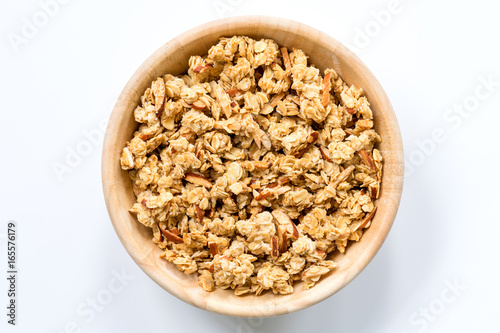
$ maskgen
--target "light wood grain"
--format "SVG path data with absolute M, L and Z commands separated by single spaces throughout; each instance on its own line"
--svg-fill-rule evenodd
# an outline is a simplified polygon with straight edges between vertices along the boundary
M 398 209 L 403 185 L 403 147 L 397 120 L 388 98 L 378 81 L 362 62 L 350 51 L 334 39 L 315 29 L 293 21 L 271 17 L 250 16 L 224 19 L 208 23 L 193 29 L 168 42 L 147 59 L 132 77 L 123 90 L 111 115 L 105 137 L 102 159 L 102 179 L 105 198 L 110 217 L 117 234 L 127 251 L 142 270 L 163 288 L 180 299 L 200 308 L 228 315 L 253 317 L 270 316 L 289 313 L 315 304 L 334 294 L 350 282 L 367 266 L 379 249 L 390 231 Z M 281 46 L 300 48 L 310 57 L 310 62 L 322 70 L 333 67 L 346 82 L 363 88 L 373 110 L 375 126 L 383 141 L 379 146 L 384 158 L 384 169 L 380 199 L 376 203 L 379 211 L 359 242 L 350 244 L 345 254 L 334 254 L 331 258 L 338 262 L 338 268 L 323 278 L 311 290 L 304 290 L 302 283 L 295 284 L 293 294 L 281 296 L 268 292 L 261 296 L 236 297 L 232 290 L 217 290 L 211 293 L 205 292 L 198 284 L 196 274 L 184 275 L 173 265 L 159 258 L 161 251 L 152 241 L 151 231 L 137 222 L 136 217 L 128 212 L 135 200 L 128 174 L 120 168 L 119 160 L 122 149 L 137 127 L 132 114 L 144 91 L 157 76 L 167 73 L 180 74 L 187 70 L 189 56 L 206 54 L 210 46 L 216 43 L 221 36 L 246 35 L 256 39 L 272 38 Z

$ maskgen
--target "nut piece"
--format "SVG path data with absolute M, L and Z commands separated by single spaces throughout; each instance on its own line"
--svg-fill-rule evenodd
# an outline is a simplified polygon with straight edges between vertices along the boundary
M 359 154 L 360 156 L 368 167 L 373 170 L 375 169 L 375 165 L 374 165 L 373 161 L 368 153 L 363 149 L 362 148 L 359 152 Z
M 324 84 L 323 90 L 322 103 L 323 107 L 326 107 L 328 105 L 329 99 L 329 94 L 331 87 L 331 73 L 329 72 L 325 74 L 323 86 Z
M 196 209 L 197 217 L 200 224 L 203 224 L 203 218 L 205 214 L 205 212 L 198 206 L 200 205 L 195 205 Z
M 310 144 L 314 144 L 317 140 L 319 137 L 319 133 L 316 131 L 314 131 L 310 133 L 307 139 L 307 142 Z
M 328 148 L 321 146 L 319 148 L 322 156 L 324 160 L 328 162 L 332 162 L 331 158 L 329 157 L 327 152 L 328 150 Z
M 346 107 L 346 111 L 350 114 L 353 115 L 355 112 L 356 111 L 352 108 Z
M 255 197 L 255 200 L 259 201 L 264 200 L 271 196 L 271 192 L 268 190 L 263 190 L 263 191 L 259 193 L 260 194 Z
M 258 161 L 253 161 L 252 163 L 255 169 L 261 170 L 265 170 L 271 167 L 272 163 L 268 162 Z
M 185 180 L 196 185 L 203 186 L 210 189 L 213 186 L 211 182 L 203 176 L 198 174 L 192 173 L 186 173 L 184 180 Z
M 296 238 L 300 237 L 299 236 L 298 230 L 293 222 L 285 212 L 281 209 L 277 209 L 272 212 L 273 217 L 278 221 L 279 225 L 283 226 L 286 228 L 287 232 L 294 236 Z
M 188 105 L 192 108 L 198 110 L 202 110 L 206 109 L 206 105 L 202 102 L 198 100 L 193 103 Z
M 208 244 L 209 250 L 210 248 L 210 254 L 211 252 L 212 256 L 214 256 L 218 254 L 218 248 L 217 243 L 213 242 L 209 242 Z
M 159 228 L 161 232 L 166 239 L 178 244 L 181 243 L 183 243 L 183 239 L 182 238 L 167 230 L 165 230 L 161 228 Z
M 196 73 L 203 73 L 209 70 L 214 67 L 210 64 L 205 64 L 207 65 L 201 65 L 196 67 L 193 71 Z
M 332 183 L 333 187 L 336 189 L 338 185 L 342 182 L 346 180 L 353 171 L 356 168 L 352 165 L 350 166 L 340 173 Z
M 278 225 L 278 230 L 277 235 L 278 233 L 278 238 L 279 252 L 282 253 L 286 252 L 287 248 L 287 238 L 286 233 L 287 231 L 285 226 L 283 225 Z
M 165 100 L 166 93 L 165 84 L 163 78 L 159 77 L 153 84 L 153 94 L 155 98 L 155 110 L 157 117 L 160 117 L 162 112 L 163 112 Z
M 278 247 L 278 241 L 277 237 L 273 237 L 271 238 L 272 248 L 272 256 L 275 260 L 277 258 L 279 254 Z
M 373 210 L 365 216 L 363 220 L 355 227 L 353 231 L 358 231 L 356 230 L 360 229 L 364 228 L 367 223 L 373 218 L 376 212 L 378 207 L 376 205 Z
M 287 74 L 285 75 L 289 75 L 290 74 L 291 66 L 291 62 L 289 56 L 288 51 L 286 47 L 282 47 L 280 48 L 282 55 L 283 59 L 283 63 L 284 63 Z
M 379 195 L 379 191 L 378 187 L 372 186 L 367 187 L 369 188 L 370 195 L 371 199 L 377 199 Z
M 238 94 L 242 92 L 240 90 L 236 88 L 233 88 L 229 90 L 226 93 L 231 97 L 233 97 Z

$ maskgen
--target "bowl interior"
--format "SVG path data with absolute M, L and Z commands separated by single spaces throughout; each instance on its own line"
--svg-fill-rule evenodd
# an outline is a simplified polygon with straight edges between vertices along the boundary
M 296 22 L 275 18 L 258 16 L 254 17 L 238 17 L 211 22 L 184 33 L 163 46 L 144 62 L 125 87 L 112 113 L 107 130 L 103 149 L 102 166 L 103 188 L 108 209 L 114 228 L 127 251 L 142 269 L 147 274 L 162 287 L 177 297 L 197 307 L 220 313 L 239 316 L 267 316 L 287 313 L 301 309 L 321 301 L 341 289 L 363 270 L 379 249 L 392 226 L 400 200 L 403 180 L 403 153 L 399 128 L 391 104 L 377 80 L 358 58 L 334 39 L 312 28 Z M 310 57 L 310 63 L 321 69 L 334 68 L 349 85 L 353 84 L 363 88 L 373 110 L 375 127 L 383 140 L 379 147 L 384 158 L 384 167 L 380 199 L 376 203 L 378 210 L 372 222 L 359 242 L 350 244 L 345 254 L 334 253 L 331 258 L 338 262 L 338 268 L 324 277 L 311 290 L 304 290 L 302 283 L 295 283 L 293 294 L 280 296 L 268 292 L 258 297 L 252 295 L 240 297 L 235 296 L 232 290 L 216 290 L 210 293 L 204 291 L 198 284 L 197 274 L 185 275 L 173 265 L 159 258 L 161 251 L 152 241 L 151 231 L 140 224 L 128 210 L 136 200 L 126 171 L 121 170 L 119 160 L 122 149 L 137 127 L 132 113 L 145 89 L 159 76 L 167 73 L 180 74 L 187 71 L 189 56 L 206 54 L 210 46 L 215 45 L 221 36 L 246 35 L 255 39 L 272 38 L 281 46 L 300 48 Z

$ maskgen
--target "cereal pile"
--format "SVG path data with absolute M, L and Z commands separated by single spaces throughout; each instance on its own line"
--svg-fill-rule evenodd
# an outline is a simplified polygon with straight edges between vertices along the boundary
M 372 111 L 360 88 L 346 85 L 333 69 L 327 69 L 323 77 L 318 69 L 308 63 L 307 56 L 299 49 L 288 50 L 269 39 L 255 40 L 242 36 L 223 38 L 209 50 L 208 56 L 191 56 L 187 74 L 178 76 L 168 74 L 158 78 L 145 92 L 134 112 L 135 119 L 140 125 L 122 152 L 121 167 L 129 171 L 137 201 L 129 211 L 137 214 L 138 221 L 152 230 L 154 242 L 164 251 L 161 256 L 186 274 L 197 273 L 201 287 L 207 291 L 232 288 L 237 296 L 252 293 L 259 295 L 267 289 L 280 294 L 292 293 L 294 281 L 303 281 L 306 288 L 312 287 L 321 277 L 334 269 L 337 263 L 325 258 L 334 251 L 344 252 L 349 240 L 358 241 L 376 212 L 373 200 L 378 199 L 382 169 L 382 156 L 374 146 L 381 139 L 373 128 Z

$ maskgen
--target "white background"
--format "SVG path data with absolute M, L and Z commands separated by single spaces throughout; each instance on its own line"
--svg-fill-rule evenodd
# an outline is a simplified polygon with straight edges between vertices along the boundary
M 350 332 L 500 332 L 498 256 L 500 252 L 498 203 L 500 154 L 499 127 L 500 82 L 499 5 L 490 0 L 460 1 L 400 0 L 397 13 L 377 19 L 374 13 L 389 10 L 388 1 L 252 1 L 248 0 L 160 1 L 67 1 L 45 22 L 39 1 L 1 1 L 0 10 L 0 203 L 0 332 L 145 332 L 162 331 L 185 332 L 306 332 L 321 331 Z M 390 97 L 398 117 L 404 141 L 408 169 L 399 213 L 388 239 L 374 260 L 351 284 L 322 303 L 294 314 L 260 320 L 239 319 L 206 312 L 181 302 L 160 288 L 135 265 L 120 243 L 109 221 L 101 188 L 100 167 L 102 140 L 99 124 L 108 117 L 123 86 L 142 62 L 164 43 L 192 27 L 222 17 L 248 14 L 276 15 L 296 20 L 320 29 L 353 49 L 374 73 Z M 8 220 L 17 221 L 19 244 L 18 319 L 16 328 L 6 324 L 6 234 Z M 78 147 L 88 153 L 79 160 L 74 157 L 68 171 L 58 178 L 53 165 L 64 163 Z M 9 40 L 21 36 L 26 21 L 43 25 L 17 46 Z M 446 139 L 431 143 L 434 130 L 445 132 Z M 100 295 L 105 304 L 92 311 L 91 300 Z M 132 277 L 124 283 L 116 282 L 113 273 Z M 481 79 L 494 81 L 489 92 Z M 85 133 L 93 133 L 96 143 L 89 143 Z M 455 105 L 464 109 L 463 116 L 452 110 Z M 449 290 L 450 282 L 466 289 Z M 360 31 L 368 31 L 368 37 L 362 38 Z M 427 318 L 420 311 L 429 311 Z

